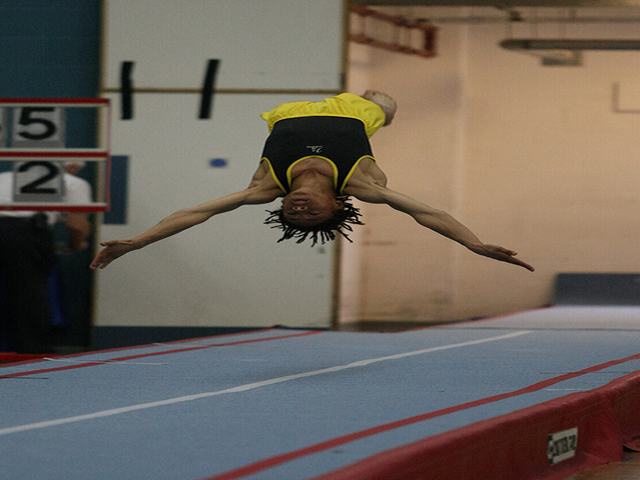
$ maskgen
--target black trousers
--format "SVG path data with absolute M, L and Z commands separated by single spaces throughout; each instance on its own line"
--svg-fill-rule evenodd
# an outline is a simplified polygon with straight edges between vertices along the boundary
M 50 317 L 47 288 L 49 274 L 55 261 L 51 235 L 44 215 L 40 214 L 29 218 L 0 217 L 0 344 L 3 348 L 21 353 L 45 353 L 50 351 Z

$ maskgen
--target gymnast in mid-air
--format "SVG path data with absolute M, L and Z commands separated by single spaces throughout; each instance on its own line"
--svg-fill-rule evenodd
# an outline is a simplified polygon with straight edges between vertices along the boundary
M 172 213 L 154 226 L 130 239 L 105 241 L 91 264 L 92 269 L 102 269 L 120 256 L 204 222 L 214 216 L 234 210 L 244 205 L 266 204 L 282 197 L 282 207 L 270 212 L 264 223 L 283 232 L 279 241 L 292 239 L 298 243 L 310 240 L 313 245 L 333 240 L 339 235 L 349 240 L 348 234 L 354 224 L 362 224 L 359 211 L 349 200 L 351 196 L 365 203 L 385 204 L 412 217 L 419 224 L 459 243 L 477 254 L 519 266 L 534 272 L 534 267 L 515 257 L 517 252 L 498 246 L 485 244 L 469 229 L 446 212 L 431 207 L 406 195 L 387 188 L 387 178 L 374 159 L 369 139 L 378 129 L 391 123 L 397 110 L 396 102 L 389 95 L 368 89 L 362 96 L 345 93 L 316 102 L 292 102 L 281 104 L 260 116 L 267 122 L 270 133 L 265 143 L 261 161 L 249 184 L 245 189 Z

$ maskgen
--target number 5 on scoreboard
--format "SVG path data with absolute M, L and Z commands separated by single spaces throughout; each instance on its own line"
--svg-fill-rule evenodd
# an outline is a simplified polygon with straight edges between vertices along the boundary
M 64 127 L 65 123 L 64 114 L 64 109 L 60 107 L 42 106 L 35 107 L 31 106 L 15 108 L 13 113 L 12 144 L 13 148 L 64 148 L 65 144 L 65 140 Z

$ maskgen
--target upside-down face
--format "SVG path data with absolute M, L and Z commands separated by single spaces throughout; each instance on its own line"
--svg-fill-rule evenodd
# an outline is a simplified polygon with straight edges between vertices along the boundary
M 336 199 L 335 195 L 328 193 L 322 193 L 304 190 L 292 192 L 285 196 L 282 201 L 284 219 L 293 224 L 308 227 L 324 223 L 332 218 L 336 210 L 342 208 L 342 202 Z

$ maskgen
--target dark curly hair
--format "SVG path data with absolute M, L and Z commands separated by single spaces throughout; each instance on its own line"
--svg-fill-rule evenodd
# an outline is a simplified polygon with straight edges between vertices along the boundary
M 360 219 L 361 215 L 359 209 L 353 206 L 347 199 L 343 199 L 343 207 L 335 212 L 333 217 L 327 221 L 313 226 L 303 226 L 294 224 L 288 221 L 284 217 L 284 213 L 282 208 L 274 211 L 267 210 L 269 215 L 263 224 L 272 225 L 271 228 L 283 230 L 283 235 L 278 241 L 278 243 L 292 238 L 297 239 L 296 243 L 302 243 L 309 237 L 312 242 L 312 247 L 316 245 L 319 241 L 323 244 L 336 238 L 336 233 L 341 235 L 350 242 L 353 242 L 345 231 L 350 232 L 354 231 L 351 225 L 365 225 Z

